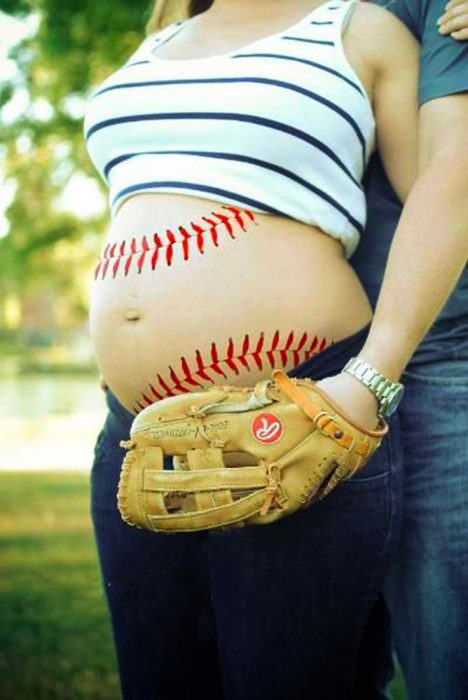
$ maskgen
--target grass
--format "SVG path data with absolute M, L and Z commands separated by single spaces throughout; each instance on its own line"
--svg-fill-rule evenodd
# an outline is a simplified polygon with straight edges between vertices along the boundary
M 120 696 L 111 633 L 101 586 L 97 558 L 88 509 L 88 476 L 80 473 L 4 473 L 0 474 L 0 538 L 2 574 L 0 582 L 0 697 L 4 700 L 117 700 Z M 396 682 L 395 700 L 405 700 L 400 676 Z
M 0 478 L 1 489 L 0 504 L 1 558 L 3 574 L 0 581 L 0 695 L 3 700 L 34 700 L 50 699 L 71 700 L 109 700 L 120 697 L 110 629 L 101 588 L 97 561 L 88 510 L 88 476 L 81 474 L 29 473 L 25 474 L 1 473 Z

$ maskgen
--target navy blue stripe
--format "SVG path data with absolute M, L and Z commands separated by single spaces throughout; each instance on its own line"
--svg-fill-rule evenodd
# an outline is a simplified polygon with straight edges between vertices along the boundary
M 361 144 L 363 153 L 363 165 L 365 165 L 366 151 L 366 145 L 364 136 L 355 120 L 344 110 L 331 101 L 312 91 L 303 88 L 294 84 L 267 78 L 259 78 L 248 76 L 229 78 L 187 79 L 179 79 L 163 81 L 148 81 L 118 84 L 104 88 L 93 95 L 93 98 L 98 96 L 106 92 L 118 89 L 164 85 L 179 84 L 220 83 L 235 83 L 250 82 L 277 86 L 282 88 L 289 89 L 304 95 L 324 105 L 338 114 L 349 123 L 355 132 Z
M 311 21 L 310 24 L 318 26 L 332 25 L 335 24 L 331 21 Z
M 322 70 L 344 81 L 356 90 L 364 97 L 366 96 L 358 85 L 341 73 L 333 69 L 313 61 L 308 60 L 301 58 L 270 53 L 244 53 L 242 54 L 235 54 L 230 57 L 232 58 L 257 57 L 264 57 L 295 61 L 310 65 L 320 70 Z M 149 59 L 130 64 L 126 64 L 122 68 L 131 67 L 137 65 L 150 63 Z
M 301 58 L 271 53 L 244 53 L 242 54 L 236 54 L 231 58 L 259 57 L 276 58 L 282 60 L 290 60 L 295 61 L 309 65 L 333 75 L 344 81 L 360 93 L 364 98 L 365 96 L 360 86 L 339 72 L 335 70 L 314 61 L 312 61 Z
M 187 120 L 191 119 L 210 120 L 227 120 L 251 123 L 287 133 L 311 145 L 323 153 L 339 167 L 358 188 L 362 190 L 362 185 L 358 182 L 348 168 L 336 155 L 333 150 L 314 137 L 303 131 L 277 121 L 252 115 L 220 112 L 185 112 L 183 113 L 166 113 L 135 115 L 110 119 L 97 123 L 89 129 L 85 137 L 87 141 L 97 131 L 119 124 L 146 121 L 157 121 L 167 119 L 178 119 Z
M 287 40 L 300 41 L 309 43 L 314 44 L 331 46 L 335 46 L 335 43 L 331 41 L 319 40 L 309 39 L 300 37 L 288 36 L 286 35 L 281 37 L 282 39 Z
M 238 201 L 264 210 L 271 213 L 287 217 L 292 219 L 294 218 L 284 212 L 251 198 L 219 188 L 199 184 L 175 181 L 159 181 L 155 182 L 146 182 L 130 186 L 120 191 L 112 201 L 111 207 L 123 196 L 129 193 L 138 191 L 147 188 L 172 187 L 189 189 L 209 192 L 215 194 L 229 197 Z
M 121 70 L 125 68 L 132 67 L 138 65 L 144 64 L 148 64 L 151 62 L 148 60 L 142 60 L 140 61 L 136 61 L 138 62 L 124 64 L 119 70 Z
M 165 151 L 152 151 L 129 154 L 125 154 L 114 159 L 106 165 L 104 172 L 107 177 L 112 168 L 125 161 L 143 155 L 154 155 L 177 154 L 189 155 L 238 161 L 252 164 L 280 174 L 298 183 L 314 193 L 326 201 L 344 216 L 361 234 L 363 230 L 363 226 L 354 218 L 350 212 L 337 201 L 324 191 L 308 182 L 296 174 L 280 166 L 252 157 L 235 154 L 227 153 L 208 152 L 204 151 L 167 150 Z

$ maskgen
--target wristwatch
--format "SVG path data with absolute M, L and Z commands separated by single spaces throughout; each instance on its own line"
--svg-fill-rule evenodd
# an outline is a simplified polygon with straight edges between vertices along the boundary
M 352 357 L 341 371 L 347 372 L 361 381 L 373 393 L 377 400 L 379 405 L 378 413 L 385 418 L 394 413 L 401 401 L 404 393 L 404 388 L 403 384 L 391 381 L 379 372 L 374 367 L 364 360 L 358 357 Z

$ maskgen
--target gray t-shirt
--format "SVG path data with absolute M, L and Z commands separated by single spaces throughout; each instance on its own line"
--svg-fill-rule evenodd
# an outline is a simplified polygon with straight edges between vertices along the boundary
M 375 0 L 399 17 L 421 43 L 421 54 L 419 99 L 420 103 L 449 95 L 468 91 L 468 42 L 458 42 L 451 37 L 439 35 L 437 20 L 443 13 L 447 0 Z M 356 251 L 349 261 L 359 277 L 368 294 L 374 309 L 376 304 L 385 269 L 388 253 L 401 212 L 401 205 L 385 174 L 378 153 L 372 157 L 365 179 L 367 196 L 368 218 L 364 234 Z M 456 287 L 413 357 L 410 364 L 421 363 L 460 357 L 468 358 L 468 267 L 465 267 Z

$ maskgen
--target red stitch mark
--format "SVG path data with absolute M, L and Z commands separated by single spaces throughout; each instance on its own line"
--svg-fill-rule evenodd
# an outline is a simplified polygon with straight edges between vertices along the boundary
M 166 262 L 169 267 L 172 263 L 174 251 L 174 246 L 176 242 L 176 239 L 173 233 L 170 229 L 166 229 L 166 235 L 168 242 L 166 249 Z
M 211 352 L 212 366 L 213 370 L 223 377 L 223 378 L 227 379 L 227 376 L 220 366 L 220 362 L 216 345 L 217 344 L 213 342 L 211 346 Z
M 250 367 L 247 360 L 247 356 L 250 342 L 248 333 L 247 335 L 246 333 L 242 346 L 242 351 L 238 358 L 242 365 L 249 371 L 250 371 Z
M 191 236 L 191 235 L 183 226 L 179 226 L 179 230 L 183 236 L 182 245 L 183 254 L 183 258 L 185 261 L 188 260 L 189 254 L 189 243 Z
M 151 267 L 154 272 L 154 270 L 158 261 L 159 253 L 159 248 L 162 247 L 162 244 L 159 237 L 157 233 L 154 233 L 153 238 L 155 245 L 155 250 L 152 257 L 151 262 Z
M 224 223 L 228 232 L 228 233 L 232 239 L 235 239 L 235 237 L 233 229 L 229 221 L 229 217 L 225 215 L 219 214 L 215 212 L 212 212 L 216 217 L 220 219 L 222 223 Z
M 239 376 L 240 365 L 250 371 L 249 359 L 253 359 L 258 369 L 263 370 L 265 362 L 272 368 L 279 366 L 285 367 L 289 360 L 293 367 L 322 351 L 328 344 L 328 338 L 315 336 L 310 345 L 306 347 L 308 335 L 305 331 L 301 336 L 298 344 L 294 347 L 294 331 L 289 332 L 284 343 L 281 343 L 281 332 L 276 329 L 268 347 L 266 343 L 265 333 L 261 332 L 254 346 L 248 333 L 239 344 L 240 352 L 236 353 L 235 344 L 233 338 L 229 337 L 224 354 L 220 353 L 216 342 L 211 343 L 207 361 L 205 361 L 200 350 L 195 350 L 194 361 L 190 364 L 185 355 L 180 358 L 180 369 L 168 366 L 169 379 L 167 381 L 158 373 L 156 385 L 148 384 L 157 401 L 166 397 L 205 388 L 207 384 L 221 383 L 219 377 L 229 382 L 229 371 Z M 149 397 L 142 393 L 143 400 L 147 402 Z M 201 383 L 199 379 L 204 380 L 205 384 Z M 329 344 L 335 343 L 331 340 Z
M 279 341 L 279 330 L 277 330 L 274 335 L 272 345 L 271 344 L 271 349 L 266 353 L 272 367 L 275 367 L 275 359 L 274 352 L 276 351 Z
M 321 343 L 319 348 L 319 352 L 323 350 L 326 346 L 326 339 L 324 338 Z
M 202 218 L 210 224 L 210 229 L 209 229 L 211 237 L 211 239 L 215 246 L 218 247 L 218 233 L 216 228 L 217 224 L 211 220 L 204 216 Z
M 239 371 L 236 365 L 234 355 L 234 344 L 232 338 L 229 338 L 229 341 L 227 355 L 225 361 L 229 368 L 238 375 Z
M 208 374 L 206 373 L 205 368 L 203 361 L 203 359 L 199 350 L 197 348 L 196 353 L 196 361 L 198 369 L 196 373 L 198 375 L 210 382 L 212 381 L 212 380 Z
M 287 355 L 290 348 L 294 339 L 294 333 L 292 330 L 289 335 L 285 345 L 283 349 L 280 350 L 280 354 L 281 360 L 283 364 L 283 368 L 286 365 L 287 361 Z
M 203 233 L 206 231 L 195 223 L 191 221 L 191 226 L 195 233 L 196 237 L 196 242 L 198 251 L 202 254 L 204 253 L 204 244 Z
M 142 392 L 142 396 L 145 401 L 147 405 L 152 405 L 150 404 L 155 403 L 150 399 L 143 393 Z
M 145 236 L 143 236 L 142 243 L 143 252 L 141 254 L 138 259 L 137 264 L 138 272 L 140 275 L 141 271 L 147 251 L 148 253 L 149 247 Z
M 317 345 L 318 341 L 318 337 L 314 335 L 314 339 L 311 344 L 308 351 L 309 354 L 312 353 Z
M 125 252 L 125 246 L 126 242 L 122 241 L 120 246 L 119 253 L 119 257 L 116 258 L 116 261 L 113 266 L 113 279 L 116 276 L 120 265 L 121 258 L 124 256 Z
M 165 389 L 167 397 L 168 396 L 173 396 L 175 395 L 167 384 L 163 379 L 160 374 L 157 375 L 160 385 Z
M 108 243 L 104 249 L 94 270 L 94 279 L 105 280 L 110 264 L 113 278 L 119 273 L 121 258 L 126 258 L 123 267 L 123 273 L 127 277 L 132 267 L 132 261 L 136 259 L 136 272 L 140 275 L 148 259 L 153 272 L 161 260 L 160 249 L 165 249 L 165 261 L 167 266 L 171 266 L 175 255 L 181 251 L 184 262 L 189 259 L 191 248 L 200 254 L 204 254 L 208 243 L 211 241 L 215 247 L 219 247 L 220 237 L 220 227 L 226 231 L 230 239 L 235 240 L 237 232 L 231 222 L 243 231 L 247 231 L 244 221 L 245 217 L 256 224 L 253 213 L 248 210 L 242 210 L 233 206 L 221 206 L 231 214 L 230 216 L 219 212 L 210 212 L 214 218 L 202 216 L 200 222 L 190 221 L 190 228 L 179 226 L 176 233 L 168 228 L 165 234 L 166 243 L 163 243 L 158 233 L 153 234 L 153 246 L 149 245 L 147 237 L 143 236 L 139 244 L 133 237 L 126 253 L 125 249 L 127 241 Z M 195 246 L 190 246 L 191 241 L 195 242 Z
M 159 400 L 163 398 L 163 394 L 157 392 L 152 384 L 149 384 L 151 391 L 158 400 Z
M 259 370 L 263 370 L 263 364 L 261 356 L 262 351 L 264 343 L 264 335 L 265 334 L 261 333 L 255 350 L 252 355 L 257 366 Z
M 120 264 L 121 257 L 118 257 L 115 262 L 112 269 L 113 278 L 115 278 L 116 275 L 118 271 Z
M 210 233 L 211 239 L 216 247 L 218 247 L 218 232 L 216 229 L 216 224 L 212 224 L 214 225 L 210 226 Z
M 241 212 L 246 214 L 251 220 L 252 221 L 254 221 L 253 213 L 248 210 L 243 210 L 243 211 L 235 207 L 229 206 L 225 206 L 224 208 L 234 212 L 234 216 L 236 220 L 243 230 L 245 231 L 244 223 L 242 219 Z
M 184 381 L 192 386 L 201 388 L 204 386 L 198 382 L 192 377 L 188 363 L 185 357 L 182 357 L 181 360 L 182 369 L 184 373 Z
M 132 263 L 133 257 L 137 252 L 136 243 L 136 239 L 132 238 L 130 246 L 130 253 L 126 261 L 124 269 L 125 276 L 127 276 Z M 105 272 L 103 271 L 102 279 L 106 278 L 105 277 Z
M 180 391 L 185 392 L 189 391 L 187 388 L 183 387 L 182 382 L 183 381 L 179 378 L 174 370 L 171 366 L 169 366 L 171 379 L 174 383 L 174 388 Z

